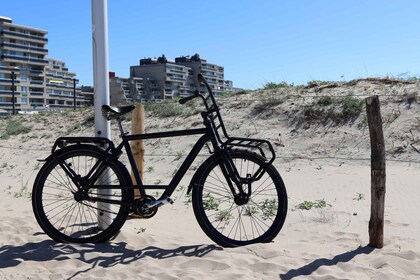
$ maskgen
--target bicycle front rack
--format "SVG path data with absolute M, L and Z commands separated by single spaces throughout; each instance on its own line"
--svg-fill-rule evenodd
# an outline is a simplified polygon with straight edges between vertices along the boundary
M 254 153 L 260 156 L 264 159 L 264 163 L 252 174 L 247 174 L 248 177 L 244 177 L 240 176 L 236 166 L 232 162 L 232 166 L 235 174 L 241 183 L 242 182 L 257 181 L 262 177 L 269 166 L 271 165 L 275 158 L 275 153 L 273 148 L 270 142 L 265 140 L 260 139 L 244 138 L 234 137 L 230 137 L 221 145 L 225 150 L 232 151 L 237 149 L 244 150 L 249 152 Z

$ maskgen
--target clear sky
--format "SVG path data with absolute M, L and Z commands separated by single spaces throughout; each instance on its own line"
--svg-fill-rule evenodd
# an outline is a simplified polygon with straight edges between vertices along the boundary
M 129 77 L 129 66 L 138 64 L 140 59 L 146 57 L 157 57 L 163 54 L 171 60 L 178 56 L 199 53 L 202 59 L 225 67 L 225 79 L 234 81 L 234 86 L 250 89 L 262 87 L 266 82 L 282 82 L 304 84 L 312 80 L 347 80 L 366 77 L 391 75 L 397 77 L 402 74 L 420 76 L 420 0 L 414 0 L 218 0 L 108 0 L 109 58 L 110 71 L 116 72 L 117 76 Z M 14 23 L 48 30 L 49 57 L 64 61 L 72 72 L 76 72 L 82 85 L 93 85 L 91 25 L 91 0 L 0 0 L 0 15 L 12 18 Z

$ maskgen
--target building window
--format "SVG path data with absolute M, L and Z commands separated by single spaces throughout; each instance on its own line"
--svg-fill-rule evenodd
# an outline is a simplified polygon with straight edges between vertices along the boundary
M 27 98 L 21 98 L 21 104 L 27 104 Z

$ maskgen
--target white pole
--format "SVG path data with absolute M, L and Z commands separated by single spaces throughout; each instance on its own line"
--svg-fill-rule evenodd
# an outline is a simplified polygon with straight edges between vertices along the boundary
M 109 82 L 108 47 L 107 0 L 91 0 L 92 18 L 92 35 L 93 57 L 94 87 L 94 100 L 95 122 L 95 133 L 96 137 L 103 137 L 111 139 L 110 126 L 110 122 L 103 117 L 101 110 L 102 105 L 110 105 L 109 88 Z M 110 211 L 110 204 L 98 203 L 98 222 L 100 228 L 104 229 L 111 223 L 111 216 L 103 213 L 109 211 Z M 111 194 L 111 190 L 102 190 L 97 194 L 105 196 Z

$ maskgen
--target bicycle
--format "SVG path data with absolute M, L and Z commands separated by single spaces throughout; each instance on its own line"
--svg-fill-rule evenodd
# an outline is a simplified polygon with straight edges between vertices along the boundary
M 110 139 L 98 137 L 60 137 L 54 143 L 51 154 L 45 161 L 35 180 L 32 195 L 32 206 L 37 221 L 43 230 L 49 237 L 58 242 L 81 243 L 96 243 L 108 241 L 118 233 L 132 210 L 143 218 L 152 218 L 160 206 L 174 202 L 170 197 L 203 147 L 208 145 L 210 154 L 193 175 L 186 194 L 192 193 L 191 197 L 194 214 L 200 226 L 210 239 L 224 247 L 230 247 L 269 242 L 275 238 L 284 224 L 287 212 L 287 193 L 281 176 L 272 164 L 275 158 L 275 153 L 270 142 L 258 139 L 230 137 L 227 132 L 211 88 L 201 73 L 197 77 L 205 90 L 179 100 L 183 104 L 194 98 L 201 98 L 205 109 L 201 113 L 204 127 L 186 130 L 169 131 L 131 135 L 124 130 L 122 123 L 125 114 L 129 113 L 136 107 L 132 105 L 119 107 L 102 106 L 103 115 L 109 120 L 115 119 L 119 127 L 121 142 L 116 146 Z M 158 138 L 186 136 L 189 135 L 201 135 L 168 185 L 146 185 L 142 183 L 129 141 Z M 135 180 L 134 184 L 126 167 L 119 159 L 125 149 Z M 155 197 L 147 193 L 148 190 L 159 190 L 163 191 L 160 197 Z M 140 192 L 140 199 L 134 196 L 135 188 Z

